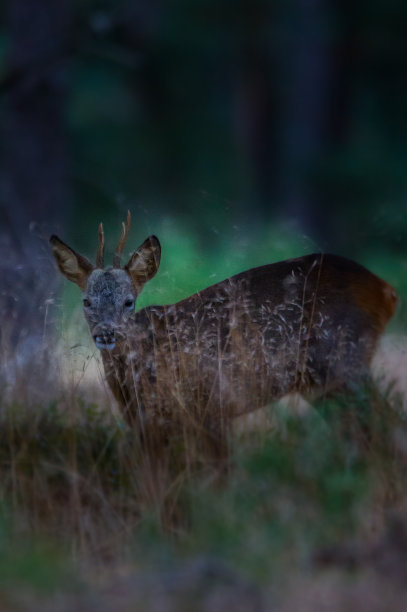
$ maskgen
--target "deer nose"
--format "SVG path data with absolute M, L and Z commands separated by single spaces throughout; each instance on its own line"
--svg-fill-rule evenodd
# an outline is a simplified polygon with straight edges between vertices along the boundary
M 116 339 L 115 330 L 110 327 L 99 327 L 93 334 L 93 338 L 95 342 L 97 348 L 102 349 L 109 350 L 113 350 L 116 344 Z

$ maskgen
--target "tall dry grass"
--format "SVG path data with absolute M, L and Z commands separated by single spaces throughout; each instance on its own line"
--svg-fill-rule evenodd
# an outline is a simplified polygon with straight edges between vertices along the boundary
M 11 544 L 29 536 L 61 545 L 69 558 L 86 571 L 88 581 L 114 575 L 143 567 L 143 552 L 149 549 L 168 551 L 168 540 L 182 543 L 180 557 L 216 550 L 244 567 L 248 557 L 258 558 L 255 574 L 267 558 L 265 572 L 275 571 L 277 576 L 294 563 L 299 587 L 306 593 L 308 609 L 317 604 L 308 577 L 303 574 L 300 561 L 305 554 L 310 559 L 329 533 L 334 566 L 343 571 L 339 541 L 347 531 L 353 545 L 365 550 L 386 539 L 387 514 L 405 506 L 407 437 L 403 414 L 407 395 L 403 366 L 407 344 L 403 338 L 384 338 L 372 366 L 378 389 L 367 388 L 352 396 L 327 401 L 317 408 L 297 400 L 264 406 L 254 392 L 255 382 L 244 372 L 246 345 L 236 343 L 233 354 L 238 356 L 238 398 L 253 397 L 256 410 L 232 423 L 226 410 L 219 421 L 222 448 L 216 438 L 215 452 L 205 423 L 207 396 L 200 402 L 200 387 L 182 374 L 192 368 L 179 366 L 175 375 L 164 379 L 160 390 L 164 407 L 175 395 L 177 408 L 172 420 L 163 411 L 161 432 L 153 432 L 149 448 L 125 424 L 106 385 L 99 353 L 92 345 L 80 313 L 75 313 L 70 322 L 42 337 L 39 345 L 10 347 L 3 341 L 0 367 L 3 391 L 0 408 L 0 496 Z M 283 609 L 290 609 L 293 589 L 291 581 L 277 590 Z M 289 541 L 288 530 L 300 534 L 291 554 L 279 543 Z M 259 539 L 263 538 L 276 552 L 276 559 L 269 559 Z M 332 505 L 343 504 L 343 514 L 350 525 L 343 525 Z M 332 582 L 324 580 L 317 564 L 315 570 L 324 588 L 333 591 Z M 341 585 L 341 598 L 357 597 L 352 589 Z M 306 532 L 312 522 L 321 524 L 310 539 Z M 356 473 L 355 480 L 347 485 L 346 474 Z M 196 377 L 202 376 L 197 360 Z M 268 534 L 273 527 L 282 534 Z M 226 544 L 220 544 L 230 529 Z M 193 399 L 196 410 L 189 409 Z M 373 562 L 368 571 L 376 571 Z

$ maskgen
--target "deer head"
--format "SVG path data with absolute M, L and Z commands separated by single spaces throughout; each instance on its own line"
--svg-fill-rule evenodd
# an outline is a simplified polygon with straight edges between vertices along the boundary
M 112 350 L 126 340 L 126 330 L 129 320 L 134 313 L 136 300 L 146 282 L 153 278 L 157 271 L 160 263 L 161 251 L 160 243 L 155 236 L 151 236 L 133 253 L 125 266 L 121 267 L 121 256 L 128 236 L 131 216 L 128 210 L 126 223 L 122 223 L 122 233 L 113 258 L 113 266 L 104 267 L 104 235 L 102 223 L 99 227 L 99 243 L 95 266 L 86 258 L 75 251 L 54 235 L 50 238 L 52 251 L 60 271 L 67 279 L 77 284 L 83 292 L 83 303 L 84 313 L 97 348 L 108 350 Z

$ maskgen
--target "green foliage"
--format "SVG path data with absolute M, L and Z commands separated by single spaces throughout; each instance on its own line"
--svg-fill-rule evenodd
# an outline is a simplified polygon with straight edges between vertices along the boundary
M 0 593 L 5 594 L 19 591 L 40 595 L 50 595 L 60 589 L 64 589 L 67 581 L 71 583 L 73 589 L 79 587 L 79 581 L 74 571 L 66 549 L 62 548 L 43 534 L 39 537 L 32 529 L 23 529 L 25 519 L 18 508 L 12 509 L 12 500 L 3 494 L 6 492 L 2 489 L 2 497 L 3 501 L 0 509 Z
M 259 577 L 265 578 L 271 573 L 282 570 L 281 565 L 289 560 L 293 565 L 300 563 L 303 557 L 320 546 L 331 545 L 351 536 L 357 527 L 358 512 L 369 492 L 369 466 L 358 456 L 349 464 L 347 444 L 337 436 L 334 423 L 327 423 L 313 412 L 302 419 L 290 418 L 285 423 L 283 432 L 258 437 L 256 444 L 244 442 L 235 455 L 227 487 L 212 491 L 200 483 L 191 489 L 190 500 L 191 524 L 184 542 L 187 550 L 217 556 Z
M 124 561 L 147 571 L 166 571 L 184 561 L 198 558 L 219 560 L 257 582 L 276 584 L 287 571 L 299 571 L 322 549 L 342 546 L 343 541 L 357 540 L 370 516 L 378 511 L 378 500 L 382 499 L 382 511 L 386 511 L 386 501 L 398 491 L 402 498 L 405 487 L 405 473 L 397 468 L 393 434 L 405 435 L 405 422 L 396 415 L 392 420 L 386 402 L 368 389 L 357 397 L 323 401 L 320 407 L 298 417 L 284 406 L 269 406 L 267 410 L 272 426 L 231 436 L 227 470 L 218 468 L 210 456 L 202 456 L 193 462 L 187 458 L 192 439 L 179 437 L 174 441 L 176 453 L 165 450 L 160 463 L 155 452 L 149 457 L 135 434 L 95 405 L 76 399 L 77 405 L 62 398 L 46 407 L 37 406 L 31 412 L 17 403 L 3 407 L 0 435 L 0 493 L 6 510 L 0 518 L 0 587 L 7 584 L 9 589 L 24 587 L 43 594 L 59 588 L 68 578 L 72 559 L 86 559 L 94 568 L 109 561 L 109 568 Z M 368 423 L 371 434 L 367 445 L 364 431 Z M 75 585 L 81 582 L 74 571 Z M 373 404 L 375 418 L 370 422 Z
M 6 521 L 3 517 L 0 534 L 0 590 L 4 592 L 22 589 L 42 594 L 50 594 L 61 588 L 65 588 L 67 580 L 71 581 L 72 587 L 77 587 L 79 582 L 66 555 L 54 545 L 46 544 L 44 538 L 36 539 L 31 536 L 23 538 L 14 536 L 10 533 L 17 521 Z
M 161 239 L 163 252 L 159 273 L 144 289 L 137 304 L 137 308 L 153 303 L 171 303 L 184 298 L 199 290 L 203 289 L 245 269 L 287 258 L 294 252 L 299 255 L 303 254 L 304 246 L 295 245 L 295 234 L 288 231 L 269 229 L 248 235 L 239 227 L 226 231 L 221 240 L 215 240 L 212 246 L 200 243 L 198 234 L 191 233 L 186 227 L 176 227 L 173 222 L 166 221 L 159 230 L 158 235 Z

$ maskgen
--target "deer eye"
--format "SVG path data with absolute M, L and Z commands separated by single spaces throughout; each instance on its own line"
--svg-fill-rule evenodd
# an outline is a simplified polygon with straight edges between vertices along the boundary
M 133 299 L 129 298 L 124 303 L 125 308 L 132 309 L 130 308 L 134 308 L 134 305 L 135 303 Z
M 84 298 L 83 301 L 83 305 L 86 309 L 87 308 L 91 306 L 91 303 L 89 299 L 88 298 Z

